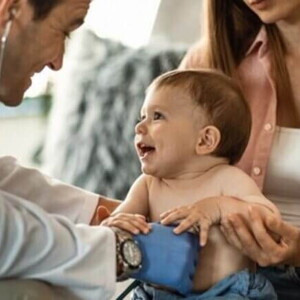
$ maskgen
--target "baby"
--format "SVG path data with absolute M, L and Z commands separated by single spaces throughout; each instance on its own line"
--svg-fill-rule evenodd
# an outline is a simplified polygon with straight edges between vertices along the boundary
M 163 224 L 170 223 L 169 210 L 178 207 L 175 214 L 177 219 L 184 218 L 180 226 L 199 231 L 201 250 L 199 254 L 199 261 L 194 279 L 193 297 L 200 296 L 192 299 L 201 299 L 210 292 L 213 297 L 224 296 L 224 292 L 220 286 L 226 286 L 226 293 L 233 293 L 241 297 L 236 299 L 277 299 L 273 289 L 269 282 L 259 274 L 255 274 L 255 264 L 226 242 L 219 227 L 224 216 L 234 212 L 240 212 L 247 221 L 249 203 L 258 206 L 262 210 L 270 210 L 275 214 L 280 214 L 275 206 L 261 194 L 259 189 L 249 176 L 233 165 L 239 160 L 248 142 L 251 129 L 251 117 L 249 109 L 239 89 L 232 80 L 217 72 L 208 70 L 189 70 L 181 71 L 175 70 L 158 77 L 148 88 L 139 121 L 135 128 L 135 147 L 140 160 L 143 174 L 135 181 L 125 200 L 103 224 L 118 227 L 133 233 L 148 233 L 151 229 L 149 222 L 159 221 Z M 134 293 L 133 299 L 140 299 L 142 292 L 144 299 L 161 299 L 157 296 L 163 293 L 162 299 L 177 299 L 177 295 L 149 285 L 145 285 Z M 197 206 L 192 209 L 188 206 L 197 202 Z M 259 297 L 252 296 L 259 292 Z M 178 233 L 179 227 L 174 230 Z

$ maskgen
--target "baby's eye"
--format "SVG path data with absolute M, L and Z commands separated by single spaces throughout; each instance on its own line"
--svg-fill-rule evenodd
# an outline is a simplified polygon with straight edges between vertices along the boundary
M 164 118 L 163 114 L 162 114 L 159 112 L 154 112 L 153 120 L 154 119 L 155 120 L 159 120 Z

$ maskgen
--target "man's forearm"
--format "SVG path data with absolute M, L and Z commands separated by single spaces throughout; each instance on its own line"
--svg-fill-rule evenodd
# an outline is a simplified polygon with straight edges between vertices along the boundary
M 63 183 L 44 174 L 35 169 L 28 168 L 21 166 L 15 158 L 11 157 L 0 157 L 0 189 L 14 195 L 36 204 L 48 213 L 65 216 L 74 223 L 89 223 L 98 203 L 98 195 L 84 190 L 74 186 Z
M 98 206 L 103 206 L 108 209 L 111 214 L 122 202 L 122 201 L 115 199 L 110 198 L 105 196 L 100 195 L 99 199 Z
M 102 227 L 93 227 L 83 224 L 75 225 L 66 218 L 56 215 L 48 214 L 39 207 L 27 201 L 13 195 L 0 191 L 0 221 L 1 225 L 0 238 L 0 279 L 10 278 L 37 279 L 67 288 L 72 293 L 82 299 L 110 299 L 114 291 L 116 274 L 115 275 L 114 234 L 110 229 Z

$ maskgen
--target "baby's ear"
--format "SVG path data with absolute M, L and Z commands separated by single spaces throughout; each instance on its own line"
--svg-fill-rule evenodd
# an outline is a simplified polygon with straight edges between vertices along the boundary
M 214 126 L 210 125 L 205 127 L 200 130 L 196 147 L 196 153 L 199 155 L 205 155 L 213 153 L 218 146 L 220 142 L 221 136 L 219 129 Z

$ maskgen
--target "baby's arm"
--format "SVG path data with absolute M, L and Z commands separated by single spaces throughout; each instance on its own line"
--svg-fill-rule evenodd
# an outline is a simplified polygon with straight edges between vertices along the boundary
M 146 175 L 140 175 L 134 183 L 131 188 L 125 199 L 115 210 L 111 215 L 111 216 L 104 220 L 100 225 L 118 227 L 122 229 L 126 230 L 134 234 L 143 233 L 149 233 L 150 225 L 146 222 L 146 218 L 149 214 L 148 194 L 147 177 Z
M 200 245 L 204 246 L 206 244 L 209 230 L 212 225 L 219 225 L 230 213 L 240 213 L 247 221 L 249 218 L 248 210 L 249 208 L 249 204 L 255 205 L 265 212 L 270 213 L 270 212 L 280 216 L 279 211 L 274 204 L 264 197 L 255 183 L 247 174 L 235 167 L 228 166 L 228 167 L 222 169 L 214 180 L 215 182 L 216 190 L 221 190 L 218 195 L 214 195 L 214 191 L 212 191 L 212 197 L 202 199 L 190 205 L 181 206 L 166 212 L 161 215 L 161 224 L 169 224 L 176 221 L 180 221 L 179 225 L 175 228 L 174 232 L 178 234 L 186 230 L 195 228 L 199 230 Z

